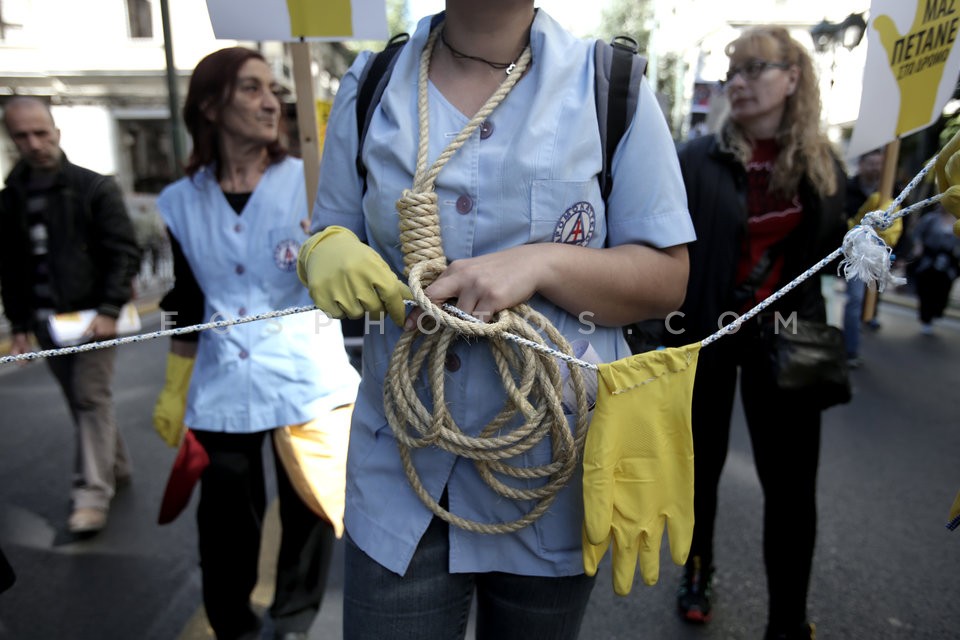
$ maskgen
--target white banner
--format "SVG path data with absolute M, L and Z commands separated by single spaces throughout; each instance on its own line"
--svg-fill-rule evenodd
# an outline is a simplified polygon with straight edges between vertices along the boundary
M 943 108 L 954 92 L 960 72 L 960 51 L 955 45 L 960 27 L 960 14 L 956 0 L 872 0 L 869 25 L 866 34 L 868 45 L 859 115 L 847 152 L 850 159 L 928 126 L 939 118 Z
M 221 39 L 295 41 L 302 39 L 310 41 L 385 40 L 388 36 L 385 0 L 206 0 L 215 37 Z

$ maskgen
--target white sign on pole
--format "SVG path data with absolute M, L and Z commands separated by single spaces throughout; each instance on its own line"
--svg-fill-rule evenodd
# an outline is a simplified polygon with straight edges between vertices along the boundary
M 264 0 L 206 0 L 214 33 L 217 38 L 242 40 L 307 41 L 382 40 L 388 37 L 385 0 Z
M 927 127 L 939 118 L 943 108 L 954 92 L 960 72 L 960 48 L 955 46 L 960 26 L 960 11 L 955 0 L 872 0 L 869 24 L 866 35 L 868 47 L 859 115 L 847 152 L 850 159 L 872 149 L 882 147 L 898 138 Z

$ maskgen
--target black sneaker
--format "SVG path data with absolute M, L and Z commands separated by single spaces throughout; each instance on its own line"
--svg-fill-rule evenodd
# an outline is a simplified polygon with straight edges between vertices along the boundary
M 768 629 L 763 640 L 815 640 L 816 636 L 816 629 L 814 623 L 804 623 L 801 627 L 790 630 L 780 630 L 780 631 Z
M 703 569 L 700 556 L 693 556 L 685 566 L 682 581 L 677 593 L 677 600 L 678 610 L 683 619 L 689 622 L 702 624 L 708 622 L 711 618 L 711 587 L 714 570 L 712 566 Z

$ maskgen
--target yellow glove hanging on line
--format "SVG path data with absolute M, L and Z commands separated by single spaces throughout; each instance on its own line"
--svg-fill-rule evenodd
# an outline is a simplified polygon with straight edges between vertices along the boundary
M 882 203 L 879 192 L 873 192 L 866 200 L 857 212 L 856 216 L 848 221 L 848 228 L 852 229 L 855 226 L 861 224 L 864 216 L 868 213 L 879 210 L 886 211 L 894 199 L 887 198 Z M 875 229 L 880 238 L 891 248 L 895 246 L 902 234 L 903 227 L 902 218 L 896 218 L 891 225 L 886 230 Z M 892 211 L 894 212 L 899 211 L 899 206 Z
M 583 483 L 584 509 L 583 553 L 586 575 L 595 575 L 600 561 L 613 537 L 612 561 L 614 590 L 618 595 L 627 595 L 631 590 L 638 559 L 644 583 L 651 585 L 657 582 L 663 528 L 667 527 L 672 558 L 677 565 L 685 563 L 692 543 L 694 479 L 691 407 L 693 386 L 700 347 L 698 343 L 678 348 L 647 352 L 599 366 L 600 382 L 597 403 L 585 443 Z
M 378 317 L 384 310 L 397 325 L 402 326 L 406 316 L 404 301 L 413 297 L 407 285 L 400 280 L 376 251 L 360 241 L 351 230 L 339 226 L 330 226 L 308 239 L 300 248 L 297 270 L 301 282 L 306 286 L 315 305 L 332 318 L 358 318 L 369 312 Z
M 960 218 L 960 130 L 947 143 L 938 154 L 934 169 L 938 189 L 944 196 L 941 203 L 946 210 L 956 217 Z M 954 234 L 960 236 L 960 219 L 954 225 Z
M 154 428 L 165 442 L 172 447 L 177 447 L 180 443 L 185 428 L 183 423 L 188 393 L 195 358 L 169 353 L 167 359 L 165 385 L 158 397 L 153 412 L 153 420 Z

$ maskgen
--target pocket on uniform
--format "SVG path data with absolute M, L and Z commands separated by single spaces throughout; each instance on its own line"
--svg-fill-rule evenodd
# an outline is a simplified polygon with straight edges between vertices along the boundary
M 553 242 L 586 246 L 597 246 L 595 239 L 602 237 L 604 231 L 602 227 L 603 207 L 598 184 L 595 179 L 585 181 L 543 180 L 533 180 L 531 191 L 531 221 L 530 242 Z

